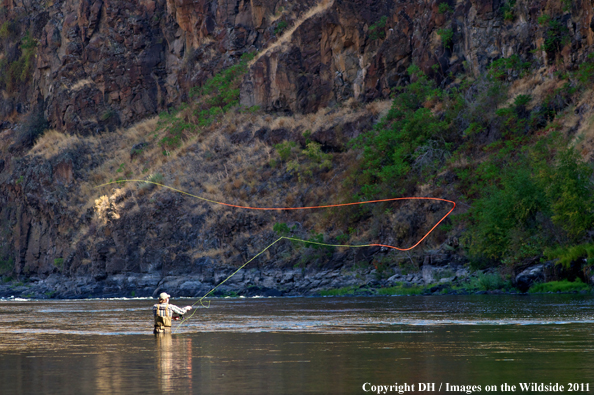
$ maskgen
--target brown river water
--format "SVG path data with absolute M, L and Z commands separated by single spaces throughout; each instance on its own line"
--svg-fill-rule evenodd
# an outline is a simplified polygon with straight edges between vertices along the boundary
M 387 385 L 386 393 L 477 393 L 481 392 L 506 393 L 501 386 L 516 386 L 515 393 L 552 393 L 555 384 L 564 386 L 563 392 L 594 393 L 594 297 L 590 295 L 553 295 L 498 295 L 320 298 L 254 298 L 212 299 L 211 308 L 201 308 L 172 334 L 156 337 L 152 333 L 152 299 L 86 300 L 0 300 L 0 394 L 373 394 Z M 191 298 L 171 301 L 181 307 L 194 303 Z M 521 392 L 520 383 L 536 385 Z

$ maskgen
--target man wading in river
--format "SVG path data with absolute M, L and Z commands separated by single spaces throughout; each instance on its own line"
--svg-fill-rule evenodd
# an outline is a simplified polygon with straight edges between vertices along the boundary
M 170 331 L 172 320 L 177 320 L 193 307 L 187 306 L 183 308 L 178 307 L 169 303 L 170 295 L 164 292 L 159 295 L 158 304 L 155 304 L 153 308 L 154 314 L 154 334 Z

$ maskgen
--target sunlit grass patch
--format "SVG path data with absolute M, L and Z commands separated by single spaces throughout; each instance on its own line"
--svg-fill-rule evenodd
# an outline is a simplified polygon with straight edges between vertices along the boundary
M 578 278 L 573 282 L 568 281 L 570 280 L 565 279 L 561 281 L 553 281 L 545 283 L 539 283 L 534 285 L 529 289 L 528 293 L 535 293 L 558 292 L 567 292 L 586 291 L 592 289 L 589 285 L 584 283 Z
M 360 287 L 354 286 L 349 286 L 345 287 L 335 289 L 323 290 L 322 290 L 318 292 L 320 296 L 352 296 L 356 293 L 354 292 Z
M 377 295 L 420 295 L 428 291 L 428 287 L 420 286 L 415 286 L 405 287 L 402 283 L 392 287 L 381 288 L 377 290 Z
M 488 274 L 480 273 L 477 278 L 473 279 L 469 285 L 469 290 L 487 291 L 500 289 L 505 287 L 508 284 L 504 281 L 499 274 Z

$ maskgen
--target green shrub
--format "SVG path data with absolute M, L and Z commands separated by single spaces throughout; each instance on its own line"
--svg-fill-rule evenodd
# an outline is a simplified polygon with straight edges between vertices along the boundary
M 400 283 L 392 287 L 381 288 L 377 290 L 377 295 L 420 295 L 428 291 L 428 287 L 418 286 L 411 286 L 407 287 Z
M 484 291 L 488 291 L 502 289 L 507 285 L 500 275 L 495 273 L 489 274 L 479 273 L 478 277 L 472 280 L 470 284 L 470 288 L 474 290 Z
M 518 95 L 514 100 L 514 106 L 517 108 L 521 108 L 526 106 L 532 99 L 533 98 L 529 95 L 521 94 L 522 95 Z
M 159 173 L 155 173 L 149 177 L 148 181 L 156 183 L 163 183 L 164 179 L 163 175 Z
M 112 118 L 115 114 L 115 112 L 111 109 L 107 109 L 101 114 L 100 119 L 100 120 L 104 122 L 107 121 Z
M 437 34 L 441 37 L 442 44 L 444 48 L 449 49 L 451 49 L 453 44 L 453 36 L 454 34 L 452 29 L 450 28 L 441 28 L 437 30 Z
M 288 227 L 289 226 L 285 223 L 275 223 L 273 226 L 273 231 L 279 235 L 282 236 L 286 236 L 290 234 L 291 233 L 293 229 Z
M 511 78 L 522 78 L 529 72 L 532 66 L 531 62 L 525 61 L 527 62 L 522 61 L 519 55 L 515 54 L 507 58 L 501 58 L 494 61 L 487 67 L 487 74 L 490 78 L 498 80 L 505 80 Z
M 298 153 L 293 160 L 287 162 L 287 169 L 289 172 L 297 174 L 300 183 L 307 179 L 312 178 L 316 172 L 330 169 L 332 166 L 332 158 L 331 154 L 324 153 L 321 149 L 321 144 L 311 141 L 307 145 L 305 149 Z M 288 151 L 284 151 L 285 155 Z M 291 148 L 290 144 L 288 147 Z
M 463 242 L 472 256 L 483 256 L 491 260 L 506 260 L 510 263 L 527 256 L 538 255 L 546 242 L 540 237 L 531 237 L 535 235 L 540 235 L 542 225 L 539 220 L 539 213 L 550 211 L 545 192 L 542 187 L 532 176 L 531 169 L 524 165 L 518 165 L 503 171 L 499 182 L 493 185 L 485 186 L 481 197 L 475 201 L 469 212 L 471 218 L 469 230 L 463 238 Z
M 198 132 L 199 128 L 206 127 L 212 124 L 228 111 L 239 104 L 239 88 L 240 80 L 247 70 L 247 63 L 254 58 L 255 54 L 244 53 L 237 64 L 219 72 L 211 78 L 201 87 L 190 88 L 189 97 L 196 101 L 193 105 L 193 115 L 198 119 L 192 121 L 188 115 L 178 116 L 180 112 L 188 108 L 190 104 L 182 103 L 178 108 L 160 113 L 156 131 L 165 129 L 165 136 L 161 139 L 160 144 L 166 153 L 170 150 L 180 147 L 183 143 L 184 139 Z
M 549 259 L 558 259 L 557 263 L 566 268 L 570 267 L 571 263 L 585 259 L 588 266 L 594 265 L 594 244 L 589 243 L 587 244 L 583 244 L 566 247 L 559 246 L 555 247 L 547 247 L 544 251 L 544 255 Z
M 442 3 L 438 5 L 438 10 L 440 14 L 444 14 L 453 11 L 451 7 L 446 3 Z
M 310 247 L 314 249 L 326 248 L 327 249 L 332 249 L 333 247 L 326 246 L 322 245 L 320 245 L 324 243 L 324 235 L 321 233 L 313 233 L 313 235 L 309 237 L 305 243 L 308 247 Z
M 162 174 L 158 173 L 154 173 L 149 176 L 147 180 L 149 182 L 144 182 L 140 183 L 139 188 L 144 189 L 149 189 L 153 187 L 154 185 L 153 183 L 159 184 L 163 184 L 164 180 L 164 178 Z
M 535 293 L 558 292 L 574 292 L 585 291 L 590 290 L 590 286 L 582 282 L 580 278 L 576 278 L 574 282 L 570 282 L 570 281 L 566 279 L 561 281 L 553 281 L 546 283 L 542 283 L 534 284 L 528 291 L 528 293 Z
M 160 113 L 156 131 L 165 129 L 165 135 L 160 141 L 164 154 L 168 154 L 170 150 L 180 147 L 185 139 L 199 132 L 199 128 L 209 126 L 232 108 L 239 104 L 239 88 L 240 80 L 247 70 L 247 63 L 254 58 L 255 54 L 244 53 L 238 63 L 218 73 L 211 78 L 201 87 L 194 87 L 190 89 L 189 96 L 196 101 L 193 105 L 193 115 L 199 119 L 192 121 L 188 115 L 179 116 L 180 112 L 189 107 L 188 103 L 183 103 L 177 108 Z
M 21 41 L 20 47 L 21 51 L 20 66 L 22 67 L 20 77 L 20 81 L 24 82 L 28 80 L 32 74 L 35 58 L 36 50 L 37 44 L 38 46 L 37 40 L 33 39 L 28 31 L 27 31 Z
M 239 100 L 239 89 L 236 85 L 240 82 L 239 80 L 247 71 L 248 62 L 255 57 L 255 53 L 244 53 L 238 63 L 218 73 L 207 81 L 202 87 L 194 87 L 190 89 L 190 98 L 199 98 L 202 96 L 211 96 L 208 101 L 208 106 L 217 106 L 227 110 L 233 106 L 237 105 Z
M 349 241 L 350 237 L 348 234 L 340 234 L 336 236 L 336 240 L 338 244 L 345 244 Z
M 14 262 L 13 258 L 9 258 L 4 260 L 0 260 L 0 274 L 7 274 L 11 273 L 14 269 Z
M 64 268 L 63 267 L 64 259 L 62 258 L 57 258 L 55 259 L 54 260 L 54 266 L 58 267 L 60 269 Z
M 385 28 L 388 19 L 387 16 L 382 16 L 379 20 L 370 26 L 368 30 L 369 37 L 371 40 L 384 39 L 386 36 L 384 28 Z
M 542 14 L 538 19 L 538 23 L 543 26 L 546 26 L 546 30 L 544 34 L 544 42 L 542 49 L 552 56 L 561 50 L 563 46 L 564 46 L 570 42 L 569 28 L 559 21 L 546 14 Z
M 580 240 L 594 224 L 594 186 L 592 182 L 593 170 L 591 165 L 583 161 L 579 153 L 572 147 L 559 152 L 556 163 L 550 167 L 543 167 L 539 175 L 541 183 L 545 186 L 548 198 L 551 203 L 553 223 L 563 229 L 572 241 Z
M 351 147 L 362 148 L 363 152 L 362 158 L 359 164 L 360 168 L 356 176 L 356 183 L 361 185 L 360 196 L 392 196 L 399 190 L 402 179 L 406 177 L 423 153 L 419 148 L 431 144 L 444 151 L 448 150 L 447 142 L 449 126 L 449 119 L 435 116 L 430 109 L 424 106 L 427 101 L 437 100 L 441 97 L 439 91 L 429 79 L 415 66 L 411 66 L 407 72 L 418 79 L 414 82 L 397 90 L 392 106 L 387 116 L 383 119 L 371 130 L 362 134 L 351 142 Z
M 501 8 L 501 13 L 502 11 L 504 20 L 509 21 L 513 21 L 514 17 L 514 11 L 516 3 L 516 0 L 509 0 L 505 2 Z
M 551 161 L 550 152 L 557 143 L 553 140 L 533 147 L 528 158 L 519 159 L 513 164 L 501 162 L 490 167 L 484 164 L 476 169 L 479 178 L 474 181 L 482 195 L 475 200 L 469 211 L 469 228 L 462 240 L 471 255 L 512 264 L 526 257 L 539 256 L 546 247 L 554 243 L 564 245 L 582 240 L 594 225 L 594 186 L 591 181 L 593 174 L 592 167 L 584 162 L 574 149 L 562 149 Z M 489 172 L 485 172 L 484 168 L 490 168 Z
M 537 19 L 538 24 L 542 26 L 544 26 L 550 23 L 552 19 L 552 18 L 550 15 L 546 14 L 541 14 Z
M 26 84 L 30 79 L 33 73 L 34 64 L 37 44 L 37 40 L 33 39 L 28 30 L 19 43 L 20 55 L 16 61 L 10 62 L 6 59 L 0 59 L 0 70 L 3 70 L 0 74 L 0 87 L 5 87 L 9 93 L 14 92 L 22 84 Z
M 281 34 L 286 28 L 288 25 L 288 23 L 287 22 L 283 20 L 284 21 L 280 21 L 275 28 L 274 31 L 275 36 L 277 36 Z
M 580 64 L 577 70 L 574 75 L 579 82 L 580 83 L 587 86 L 594 84 L 594 53 L 589 54 L 587 59 L 584 63 Z
M 183 119 L 175 118 L 169 125 L 165 127 L 166 135 L 161 139 L 160 144 L 164 149 L 174 149 L 180 147 L 183 143 L 183 139 L 189 135 L 190 133 L 194 133 L 197 129 L 196 125 L 190 122 L 184 121 Z
M 14 22 L 10 21 L 5 21 L 0 27 L 0 39 L 4 40 L 14 36 L 16 32 Z
M 296 148 L 297 144 L 295 142 L 291 141 L 283 141 L 283 142 L 275 145 L 274 147 L 279 155 L 279 156 L 281 160 L 286 162 L 293 154 L 294 148 Z

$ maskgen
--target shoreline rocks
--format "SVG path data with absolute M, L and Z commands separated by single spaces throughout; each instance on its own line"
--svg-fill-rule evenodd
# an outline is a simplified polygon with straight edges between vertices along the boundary
M 395 267 L 378 272 L 373 266 L 365 268 L 317 269 L 291 268 L 249 268 L 242 270 L 221 284 L 235 269 L 231 267 L 221 267 L 209 274 L 163 275 L 158 273 L 142 274 L 137 273 L 117 274 L 98 278 L 91 275 L 70 277 L 56 272 L 44 278 L 31 276 L 27 282 L 13 282 L 0 284 L 0 297 L 20 297 L 40 299 L 72 299 L 126 297 L 155 297 L 162 291 L 178 297 L 201 297 L 210 292 L 209 296 L 219 297 L 224 296 L 309 296 L 332 295 L 332 290 L 349 289 L 349 293 L 336 293 L 356 296 L 385 294 L 380 291 L 387 288 L 413 289 L 422 294 L 497 294 L 526 292 L 533 283 L 541 281 L 545 278 L 545 270 L 550 270 L 551 263 L 532 266 L 519 273 L 515 279 L 517 289 L 507 288 L 502 281 L 491 289 L 473 290 L 472 284 L 495 273 L 472 272 L 464 266 L 439 266 L 423 265 L 419 271 L 411 273 L 403 273 L 401 268 Z

